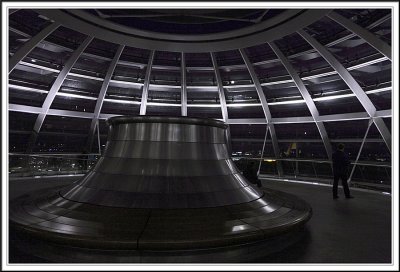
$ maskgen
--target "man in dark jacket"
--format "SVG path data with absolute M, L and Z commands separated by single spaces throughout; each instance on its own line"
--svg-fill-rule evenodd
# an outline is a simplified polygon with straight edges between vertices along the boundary
M 251 183 L 256 184 L 257 184 L 258 187 L 260 187 L 262 186 L 261 182 L 258 178 L 257 173 L 257 171 L 255 167 L 255 163 L 252 161 L 247 164 L 245 169 L 243 172 L 244 177 L 250 181 Z
M 338 198 L 338 185 L 339 179 L 341 179 L 344 191 L 345 197 L 348 198 L 353 198 L 350 194 L 350 192 L 347 181 L 348 175 L 348 168 L 350 164 L 350 161 L 348 156 L 344 152 L 344 144 L 340 143 L 337 147 L 338 150 L 332 154 L 333 170 L 334 177 L 333 188 L 333 198 L 336 199 Z

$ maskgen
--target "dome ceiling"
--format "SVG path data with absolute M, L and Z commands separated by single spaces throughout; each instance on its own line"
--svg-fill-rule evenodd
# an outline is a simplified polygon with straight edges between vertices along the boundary
M 41 15 L 58 22 L 73 29 L 78 29 L 82 32 L 108 41 L 141 48 L 159 50 L 166 50 L 176 52 L 200 52 L 221 51 L 257 45 L 261 39 L 265 42 L 277 39 L 283 36 L 294 32 L 312 23 L 327 14 L 329 10 L 306 10 L 298 9 L 269 11 L 265 14 L 259 14 L 260 20 L 254 19 L 254 23 L 245 23 L 237 18 L 239 11 L 233 10 L 233 19 L 216 20 L 208 23 L 194 23 L 204 21 L 193 15 L 193 12 L 189 12 L 189 16 L 179 16 L 175 11 L 169 14 L 177 22 L 181 17 L 184 22 L 186 17 L 191 18 L 191 23 L 181 24 L 170 22 L 157 22 L 152 18 L 122 17 L 115 21 L 115 15 L 109 15 L 114 17 L 107 17 L 102 11 L 84 10 L 48 10 L 37 10 Z M 249 18 L 255 16 L 250 13 Z M 163 15 L 169 15 L 165 11 Z
M 95 9 L 84 11 L 105 20 L 128 27 L 155 32 L 175 34 L 206 34 L 224 32 L 239 29 L 257 24 L 270 19 L 285 11 L 277 9 L 185 9 Z M 160 23 L 163 23 L 163 27 L 160 27 Z
M 330 145 L 340 140 L 332 124 L 339 123 L 357 132 L 343 136 L 356 147 L 367 127 L 368 119 L 374 116 L 374 136 L 381 149 L 390 149 L 392 65 L 391 60 L 391 9 L 292 10 L 288 9 L 210 10 L 195 10 L 182 14 L 182 10 L 136 10 L 132 9 L 48 10 L 19 9 L 11 12 L 9 18 L 9 41 L 10 64 L 9 82 L 10 150 L 14 152 L 51 152 L 55 151 L 80 152 L 87 149 L 89 136 L 100 131 L 100 143 L 104 143 L 106 133 L 105 118 L 118 115 L 153 115 L 206 117 L 224 120 L 230 124 L 234 149 L 258 150 L 249 139 L 264 139 L 267 122 L 269 134 L 266 148 L 272 156 L 278 156 L 282 150 L 286 150 L 293 140 L 313 143 L 304 148 L 305 154 L 327 158 Z

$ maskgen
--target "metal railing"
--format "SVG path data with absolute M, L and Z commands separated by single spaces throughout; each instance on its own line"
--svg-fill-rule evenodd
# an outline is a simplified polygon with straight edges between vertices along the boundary
M 9 153 L 9 177 L 27 177 L 38 176 L 71 175 L 84 174 L 88 171 L 93 168 L 101 154 L 61 153 L 57 154 L 53 153 L 49 154 L 31 154 Z M 331 184 L 333 179 L 333 175 L 330 161 L 321 159 L 283 158 L 258 158 L 251 156 L 234 156 L 233 159 L 240 170 L 243 170 L 249 160 L 255 161 L 260 164 L 260 175 L 264 177 L 278 177 L 278 162 L 281 166 L 283 173 L 279 178 L 286 179 L 286 178 L 298 180 Z M 350 185 L 354 187 L 360 187 L 383 191 L 391 191 L 391 163 L 374 161 L 358 161 L 356 164 L 353 160 L 350 164 L 355 165 L 353 176 L 351 176 Z
M 267 177 L 278 177 L 277 165 L 280 163 L 284 174 L 278 178 L 284 179 L 290 179 L 314 182 L 316 181 L 320 183 L 332 184 L 333 180 L 333 175 L 331 161 L 320 159 L 283 158 L 262 158 L 262 159 L 254 157 L 232 157 L 240 169 L 242 169 L 250 159 L 260 164 L 260 176 Z M 354 172 L 349 181 L 350 186 L 370 189 L 388 192 L 391 190 L 391 163 L 375 161 L 351 161 L 351 165 L 349 171 L 349 175 L 354 166 Z
M 62 175 L 70 175 L 83 174 L 90 170 L 96 163 L 101 154 L 62 153 L 58 154 L 53 153 L 49 154 L 31 154 L 9 153 L 9 177 L 22 177 L 39 176 Z

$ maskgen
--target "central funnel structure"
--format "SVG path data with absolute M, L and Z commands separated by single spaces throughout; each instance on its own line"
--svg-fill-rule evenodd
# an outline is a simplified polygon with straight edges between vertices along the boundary
M 284 245 L 283 238 L 302 226 L 311 216 L 311 208 L 303 201 L 291 195 L 266 189 L 261 190 L 254 187 L 243 177 L 231 159 L 227 146 L 227 125 L 220 121 L 196 118 L 139 116 L 135 117 L 114 117 L 107 120 L 109 130 L 106 148 L 94 168 L 81 179 L 68 187 L 36 192 L 29 196 L 23 196 L 11 202 L 10 215 L 11 227 L 24 242 L 28 238 L 35 241 L 31 254 L 49 260 L 63 262 L 140 262 L 152 261 L 169 262 L 192 261 L 196 262 L 233 261 L 249 258 L 249 248 L 260 249 L 267 253 L 266 247 L 278 249 Z
M 70 189 L 63 190 L 60 195 L 69 200 L 85 203 L 113 207 L 136 208 L 156 208 L 169 209 L 214 207 L 238 204 L 253 201 L 262 197 L 264 193 L 252 187 L 240 173 L 228 154 L 226 136 L 227 125 L 219 121 L 204 119 L 169 117 L 145 117 L 115 117 L 108 120 L 110 127 L 107 144 L 104 153 L 92 171 L 78 184 Z

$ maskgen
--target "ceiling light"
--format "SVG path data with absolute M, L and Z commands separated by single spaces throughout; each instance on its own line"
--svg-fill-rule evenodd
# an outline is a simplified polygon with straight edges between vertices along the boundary
M 147 105 L 156 106 L 168 106 L 181 107 L 181 104 L 166 103 L 152 102 L 148 102 Z
M 28 91 L 42 93 L 48 93 L 48 91 L 43 90 L 30 87 L 21 86 L 12 84 L 8 84 L 9 89 L 10 88 L 19 90 L 24 91 Z
M 97 98 L 93 97 L 80 95 L 67 93 L 59 92 L 58 91 L 57 96 L 60 96 L 74 98 L 86 99 L 91 100 L 97 100 Z
M 280 84 L 291 83 L 294 81 L 291 79 L 287 79 L 289 80 L 284 80 L 271 82 L 261 83 L 261 86 L 267 86 Z
M 370 94 L 383 92 L 392 90 L 392 87 L 385 87 L 383 88 L 375 89 L 368 91 L 366 91 L 366 94 Z
M 222 106 L 219 104 L 188 104 L 187 107 L 197 107 L 212 108 L 219 108 Z
M 137 101 L 121 100 L 113 99 L 109 99 L 107 98 L 103 100 L 106 102 L 116 103 L 125 104 L 141 104 L 141 102 Z
M 306 103 L 305 101 L 301 99 L 302 100 L 291 100 L 287 101 L 273 102 L 267 104 L 269 105 L 273 105 L 271 106 L 278 105 L 293 104 L 299 104 Z
M 350 94 L 336 95 L 332 96 L 328 96 L 316 98 L 312 99 L 315 101 L 325 101 L 337 99 L 351 97 L 355 96 L 356 95 L 352 93 Z
M 371 65 L 382 62 L 388 60 L 386 57 L 382 57 L 377 59 L 376 59 L 366 62 L 356 65 L 352 66 L 347 68 L 347 70 L 353 70 L 357 69 Z
M 261 106 L 261 103 L 235 103 L 233 104 L 227 104 L 227 107 L 240 107 L 255 106 Z

